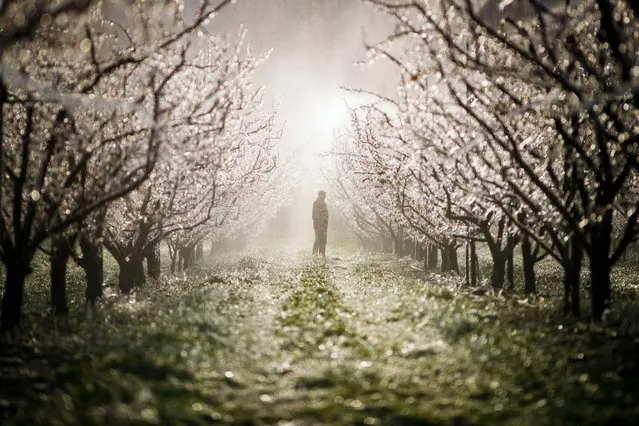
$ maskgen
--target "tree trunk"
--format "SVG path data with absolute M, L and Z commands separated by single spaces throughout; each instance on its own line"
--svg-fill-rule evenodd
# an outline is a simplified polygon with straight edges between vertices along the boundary
M 400 251 L 401 247 L 400 248 L 401 244 L 400 243 L 401 239 L 396 237 L 395 239 L 394 237 L 394 242 L 393 247 L 394 245 L 393 251 L 396 257 L 401 257 Z
M 568 258 L 564 262 L 564 312 L 567 314 L 571 312 L 577 318 L 580 314 L 580 277 L 582 265 L 583 253 L 582 247 L 578 238 L 573 235 L 568 243 Z
M 450 269 L 450 264 L 449 253 L 447 249 L 447 246 L 443 246 L 440 248 L 441 252 L 441 256 L 442 260 L 441 265 L 441 272 L 448 272 Z
M 424 270 L 428 270 L 429 268 L 429 254 L 428 245 L 424 245 L 423 252 L 424 250 L 424 255 L 422 261 L 423 259 L 423 264 Z
M 178 254 L 176 250 L 171 257 L 171 264 L 170 268 L 171 274 L 174 274 L 176 271 L 178 256 Z
M 175 246 L 170 240 L 167 240 L 167 244 L 170 260 L 171 261 L 170 266 L 170 271 L 172 275 L 176 272 L 176 268 L 178 265 L 179 253 L 179 249 L 176 244 Z M 210 243 L 213 244 L 213 242 Z
M 506 264 L 506 274 L 508 285 L 509 290 L 513 291 L 515 286 L 514 277 L 514 250 L 515 246 L 513 238 L 510 234 L 507 236 L 507 240 L 506 257 L 507 257 Z
M 68 315 L 68 307 L 66 289 L 66 277 L 68 261 L 71 255 L 72 248 L 69 242 L 65 237 L 52 239 L 52 250 L 50 258 L 50 300 L 51 306 L 55 314 L 64 315 Z
M 2 303 L 2 310 L 0 314 L 0 328 L 3 330 L 9 330 L 14 328 L 19 324 L 20 320 L 25 279 L 31 271 L 28 263 L 22 262 L 19 256 L 9 258 L 5 265 L 5 286 Z
M 431 244 L 427 244 L 425 248 L 426 252 L 425 254 L 424 267 L 426 270 L 431 269 Z
M 564 265 L 564 311 L 566 314 L 571 313 L 576 317 L 580 316 L 580 283 L 581 261 L 581 255 L 578 255 L 577 258 L 573 258 Z
M 505 268 L 506 260 L 507 256 L 503 253 L 493 253 L 492 259 L 493 263 L 491 277 L 491 284 L 493 289 L 502 289 L 504 284 L 505 276 Z
M 455 243 L 451 243 L 447 248 L 448 255 L 449 259 L 449 270 L 455 272 L 455 273 L 459 273 L 459 269 L 458 256 L 457 249 Z
M 611 292 L 610 270 L 612 266 L 610 262 L 609 255 L 612 238 L 612 220 L 613 218 L 612 209 L 608 209 L 602 215 L 601 221 L 591 225 L 591 243 L 592 247 L 590 255 L 591 285 L 591 293 L 592 313 L 595 320 L 601 320 L 604 311 L 609 308 Z
M 101 244 L 94 242 L 91 238 L 84 236 L 80 236 L 80 246 L 82 253 L 82 259 L 79 266 L 84 270 L 87 282 L 86 292 L 85 293 L 87 301 L 91 307 L 95 306 L 97 299 L 103 295 L 103 282 L 104 278 L 103 271 L 103 248 Z
M 184 262 L 185 264 L 184 257 L 185 253 L 182 247 L 178 248 L 176 248 L 177 256 L 176 272 L 182 272 L 184 269 Z
M 192 243 L 188 245 L 180 248 L 181 268 L 185 271 L 193 266 L 195 259 L 195 247 Z
M 525 294 L 536 293 L 536 277 L 534 267 L 534 256 L 532 250 L 532 245 L 529 236 L 524 235 L 522 239 L 522 244 L 521 248 L 524 277 L 524 290 Z
M 192 267 L 194 264 L 195 266 L 196 258 L 196 249 L 195 245 L 190 245 L 189 248 L 189 255 L 190 265 L 188 266 Z
M 438 261 L 438 248 L 437 246 L 433 244 L 429 244 L 428 263 L 428 269 L 432 269 L 430 270 L 436 269 Z
M 574 284 L 572 280 L 574 279 L 574 275 L 572 271 L 573 267 L 572 261 L 568 261 L 567 263 L 563 265 L 564 269 L 564 277 L 563 281 L 564 287 L 564 314 L 570 314 L 572 305 L 571 300 L 571 289 Z
M 186 270 L 190 268 L 191 264 L 190 253 L 190 251 L 188 247 L 184 247 L 182 250 L 182 270 L 186 271 Z
M 575 317 L 579 317 L 581 312 L 580 295 L 580 278 L 582 267 L 583 253 L 583 249 L 577 238 L 573 237 L 570 243 L 571 256 L 572 268 L 571 273 L 572 275 L 570 280 L 571 288 L 572 309 L 572 313 Z
M 119 262 L 119 273 L 118 286 L 122 293 L 127 294 L 131 292 L 135 288 L 143 286 L 145 282 L 145 277 L 143 264 L 143 260 L 141 256 L 131 256 L 130 259 Z
M 476 251 L 476 244 L 474 240 L 470 240 L 470 257 L 471 267 L 470 282 L 472 287 L 476 287 L 478 280 L 478 261 Z
M 609 306 L 610 282 L 610 267 L 607 250 L 603 248 L 598 248 L 593 244 L 594 255 L 590 258 L 592 315 L 595 320 L 601 320 L 604 312 Z
M 147 268 L 147 273 L 151 278 L 156 279 L 160 279 L 161 267 L 161 262 L 160 255 L 159 244 L 151 244 L 145 248 L 143 255 L 146 260 Z
M 465 246 L 465 284 L 466 286 L 470 286 L 470 240 L 467 240 Z
M 454 272 L 459 273 L 459 268 L 457 250 L 455 244 L 453 243 L 441 247 L 442 259 L 441 272 Z
M 199 262 L 199 261 L 203 260 L 204 256 L 204 247 L 202 242 L 199 242 L 196 247 L 195 260 Z

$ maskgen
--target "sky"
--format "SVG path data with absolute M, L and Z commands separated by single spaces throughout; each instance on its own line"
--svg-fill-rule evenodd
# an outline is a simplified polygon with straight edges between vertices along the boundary
M 355 101 L 341 90 L 342 86 L 366 89 L 384 93 L 395 92 L 397 70 L 388 65 L 376 64 L 364 69 L 355 62 L 366 60 L 365 42 L 373 43 L 389 31 L 389 18 L 374 10 L 370 5 L 358 0 L 238 0 L 235 6 L 227 8 L 217 19 L 223 20 L 232 29 L 242 25 L 246 28 L 248 41 L 256 53 L 272 51 L 268 60 L 258 71 L 255 82 L 267 86 L 267 92 L 279 106 L 279 117 L 285 123 L 283 144 L 286 148 L 308 152 L 318 152 L 330 148 L 334 127 L 339 127 L 346 117 L 345 102 L 350 105 Z

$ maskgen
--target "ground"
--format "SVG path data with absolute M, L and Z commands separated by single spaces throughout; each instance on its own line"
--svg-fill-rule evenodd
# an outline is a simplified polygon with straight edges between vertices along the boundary
M 471 425 L 638 424 L 639 418 L 636 353 L 639 346 L 635 328 L 621 324 L 591 324 L 562 317 L 552 299 L 511 297 L 461 289 L 458 278 L 427 274 L 411 261 L 343 252 L 325 259 L 288 251 L 278 256 L 249 254 L 219 257 L 203 262 L 195 273 L 152 282 L 134 296 L 122 297 L 109 290 L 99 310 L 92 312 L 76 307 L 68 320 L 27 312 L 28 322 L 20 333 L 2 337 L 0 360 L 0 422 L 4 424 L 96 425 L 100 424 L 377 425 Z

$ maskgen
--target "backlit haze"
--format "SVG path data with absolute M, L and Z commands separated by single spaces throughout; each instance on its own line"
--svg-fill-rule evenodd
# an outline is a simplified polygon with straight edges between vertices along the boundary
M 344 87 L 367 90 L 393 97 L 397 86 L 397 70 L 391 64 L 380 61 L 362 66 L 367 60 L 366 44 L 376 43 L 390 28 L 390 19 L 370 6 L 354 0 L 242 0 L 224 10 L 215 23 L 231 30 L 243 25 L 246 31 L 247 41 L 255 53 L 270 53 L 268 60 L 258 69 L 256 84 L 265 85 L 267 92 L 265 107 L 276 105 L 278 112 L 278 121 L 283 128 L 281 151 L 282 159 L 294 155 L 300 164 L 299 181 L 290 207 L 283 213 L 289 222 L 285 229 L 290 239 L 311 242 L 312 226 L 310 216 L 311 205 L 319 189 L 327 189 L 321 172 L 332 163 L 324 154 L 330 151 L 336 135 L 344 134 L 348 121 L 348 108 L 371 100 L 345 91 Z M 327 199 L 330 209 L 331 197 L 330 190 Z

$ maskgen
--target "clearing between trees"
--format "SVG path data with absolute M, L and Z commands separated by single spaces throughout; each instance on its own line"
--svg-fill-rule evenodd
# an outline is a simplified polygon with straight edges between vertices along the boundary
M 134 295 L 122 296 L 108 290 L 98 311 L 72 310 L 71 317 L 52 321 L 50 316 L 43 316 L 40 323 L 28 315 L 27 333 L 4 336 L 0 351 L 0 407 L 2 424 L 196 424 L 292 425 L 571 424 L 635 424 L 639 419 L 635 332 L 628 324 L 586 324 L 560 315 L 554 299 L 503 296 L 460 288 L 459 278 L 423 273 L 412 260 L 339 253 L 341 257 L 315 258 L 301 252 L 270 257 L 230 255 L 197 266 L 197 273 L 150 282 Z M 80 280 L 70 288 L 70 299 L 83 302 Z M 28 297 L 46 299 L 46 285 L 42 293 L 32 292 Z

